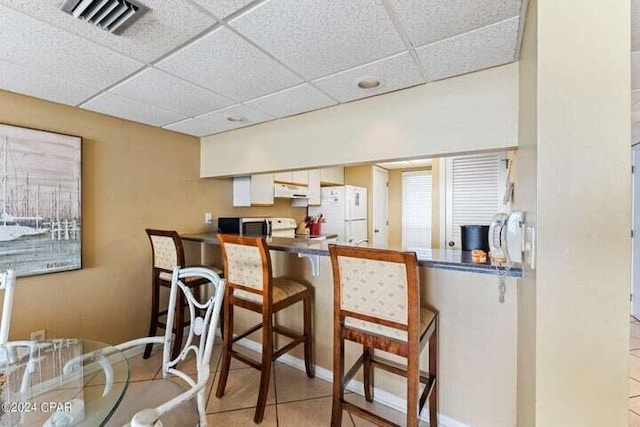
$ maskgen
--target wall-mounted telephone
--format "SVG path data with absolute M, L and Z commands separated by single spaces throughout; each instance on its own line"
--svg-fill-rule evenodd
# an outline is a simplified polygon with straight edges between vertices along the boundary
M 519 211 L 515 211 L 510 214 L 501 213 L 494 216 L 491 222 L 489 230 L 489 242 L 491 258 L 496 262 L 508 264 L 515 262 L 521 263 L 524 249 L 523 231 L 524 225 L 524 214 Z

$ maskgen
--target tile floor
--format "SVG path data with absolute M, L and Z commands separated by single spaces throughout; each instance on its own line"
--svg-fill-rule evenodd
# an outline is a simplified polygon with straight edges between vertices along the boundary
M 640 427 L 640 322 L 632 317 L 631 318 L 630 336 L 629 379 L 629 398 L 630 402 L 629 421 L 629 427 Z
M 332 387 L 330 383 L 318 378 L 308 379 L 305 373 L 282 363 L 276 361 L 273 371 L 270 391 L 263 421 L 260 425 L 266 427 L 299 427 L 330 426 L 331 402 Z M 253 419 L 258 392 L 259 372 L 233 359 L 224 398 L 220 399 L 215 398 L 215 389 L 217 385 L 221 355 L 221 344 L 214 346 L 212 361 L 212 380 L 208 388 L 207 419 L 209 425 L 230 427 L 243 426 L 255 426 Z M 135 388 L 147 385 L 149 381 L 161 381 L 161 351 L 154 351 L 151 357 L 145 361 L 140 354 L 130 359 L 131 375 L 130 387 Z M 392 418 L 396 423 L 403 425 L 404 414 L 377 403 L 374 408 L 358 395 L 350 393 L 348 399 L 361 404 L 365 403 L 369 409 L 381 415 Z M 342 427 L 361 427 L 374 425 L 344 411 Z M 195 367 L 192 360 L 187 360 L 181 369 L 186 373 L 195 373 Z M 259 360 L 256 353 L 246 349 L 246 353 Z M 640 339 L 640 323 L 639 325 L 638 335 Z M 640 373 L 640 353 L 638 369 Z M 419 424 L 426 427 L 428 423 Z

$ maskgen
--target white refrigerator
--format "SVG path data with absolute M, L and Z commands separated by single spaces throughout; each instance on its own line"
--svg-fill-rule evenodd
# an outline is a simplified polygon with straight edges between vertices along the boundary
M 315 216 L 322 214 L 324 221 L 321 226 L 321 234 L 334 234 L 338 235 L 338 241 L 345 242 L 357 242 L 368 239 L 367 226 L 367 188 L 348 186 L 328 187 L 321 188 L 321 205 L 308 207 L 308 215 Z

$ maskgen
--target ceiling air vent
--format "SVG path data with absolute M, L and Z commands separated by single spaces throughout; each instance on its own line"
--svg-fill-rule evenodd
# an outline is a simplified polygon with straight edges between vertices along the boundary
M 114 33 L 120 33 L 127 27 L 140 17 L 147 9 L 143 6 L 128 0 L 65 0 L 61 7 L 63 11 L 73 16 L 101 29 Z

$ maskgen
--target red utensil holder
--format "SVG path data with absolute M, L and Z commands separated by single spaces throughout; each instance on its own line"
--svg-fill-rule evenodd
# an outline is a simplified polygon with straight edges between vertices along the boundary
M 309 229 L 310 227 L 310 234 L 313 235 L 320 235 L 321 233 L 321 223 L 311 223 Z

